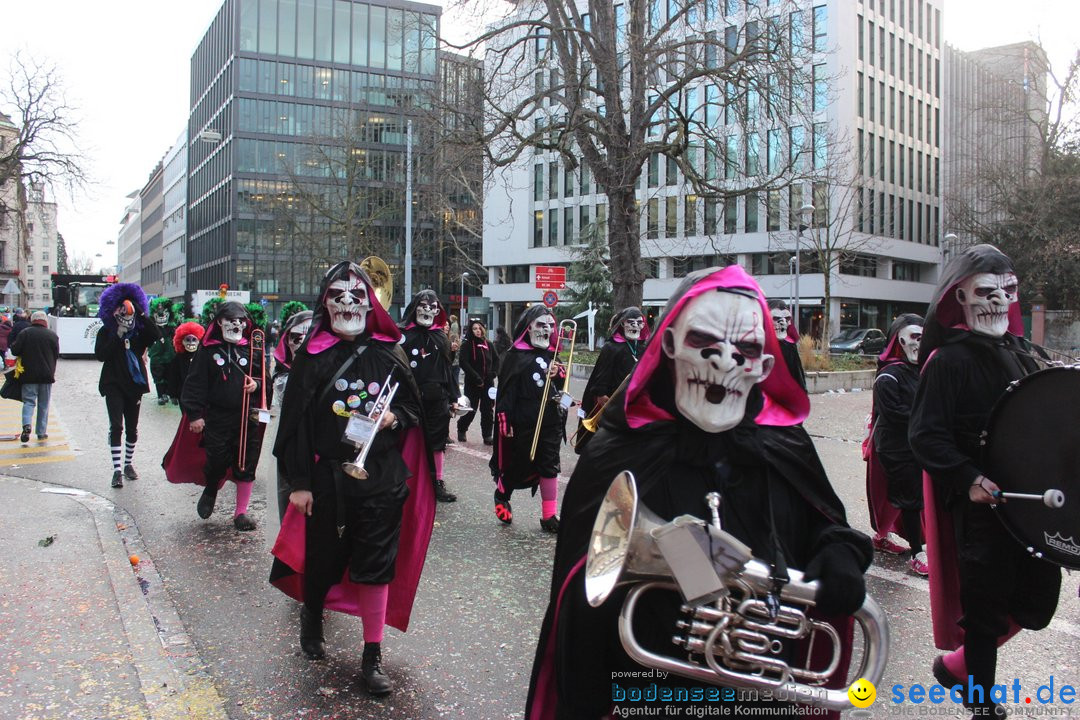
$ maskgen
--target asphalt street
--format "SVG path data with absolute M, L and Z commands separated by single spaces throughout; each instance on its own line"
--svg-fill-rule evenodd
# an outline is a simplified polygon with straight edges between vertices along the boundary
M 383 665 L 398 687 L 388 699 L 369 698 L 359 681 L 361 642 L 359 619 L 327 613 L 328 660 L 311 663 L 298 650 L 298 605 L 266 583 L 278 520 L 273 506 L 272 425 L 265 442 L 251 507 L 259 530 L 243 534 L 232 528 L 232 486 L 220 492 L 216 513 L 206 522 L 195 515 L 199 487 L 168 484 L 159 465 L 181 417 L 177 407 L 157 405 L 151 395 L 144 401 L 135 463 L 142 477 L 112 490 L 104 401 L 97 393 L 98 362 L 66 359 L 59 366 L 48 442 L 23 446 L 16 440 L 18 403 L 0 402 L 0 681 L 0 718 L 458 718 L 499 720 L 521 718 L 539 623 L 546 604 L 555 539 L 539 528 L 540 498 L 515 494 L 513 526 L 502 526 L 492 513 L 492 484 L 477 419 L 466 442 L 447 451 L 446 482 L 460 500 L 438 506 L 436 525 L 409 633 L 387 629 Z M 878 554 L 869 575 L 869 590 L 887 612 L 892 633 L 891 660 L 878 692 L 895 684 L 933 683 L 927 580 L 911 575 L 903 559 Z M 869 532 L 860 446 L 870 402 L 869 392 L 814 396 L 808 428 L 854 526 Z M 1065 577 L 1057 618 L 1046 632 L 1022 634 L 1001 649 L 998 682 L 1019 679 L 1026 689 L 1048 682 L 1080 684 L 1080 611 L 1076 574 Z M 563 481 L 572 471 L 576 456 L 568 447 L 563 454 Z

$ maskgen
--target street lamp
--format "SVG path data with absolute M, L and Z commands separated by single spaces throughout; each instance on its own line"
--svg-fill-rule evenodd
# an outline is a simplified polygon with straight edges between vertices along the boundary
M 804 230 L 810 227 L 815 208 L 811 203 L 806 203 L 799 208 L 800 222 L 798 228 L 795 257 L 794 300 L 794 307 L 793 318 L 796 325 L 796 331 L 801 333 L 800 295 L 799 282 L 801 270 L 800 266 L 801 244 Z
M 460 315 L 460 324 L 459 328 L 460 332 L 464 334 L 466 329 L 465 325 L 466 317 L 466 310 L 464 290 L 465 280 L 469 275 L 468 270 L 461 273 L 461 289 L 460 300 L 461 304 Z
M 947 264 L 952 254 L 954 247 L 954 245 L 958 238 L 956 234 L 952 233 L 947 233 L 943 239 L 943 246 L 942 250 L 943 258 L 943 264 Z

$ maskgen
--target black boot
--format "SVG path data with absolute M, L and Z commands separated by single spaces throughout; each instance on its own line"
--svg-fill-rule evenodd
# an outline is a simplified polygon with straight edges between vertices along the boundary
M 123 469 L 123 473 L 124 477 L 128 480 L 136 480 L 140 477 L 137 472 L 131 463 L 125 465 Z
M 203 491 L 197 504 L 197 512 L 200 518 L 207 519 L 212 515 L 216 501 L 216 490 L 209 485 Z
M 300 645 L 302 650 L 309 659 L 318 660 L 325 658 L 325 643 L 323 635 L 323 622 L 322 613 L 310 610 L 307 605 L 301 606 L 300 617 L 301 624 L 300 633 Z
M 22 430 L 20 437 L 20 442 L 25 443 L 29 442 L 31 431 L 31 425 L 23 425 Z
M 111 487 L 114 488 L 123 488 L 123 475 L 120 470 L 116 470 L 112 476 Z
M 465 430 L 458 429 L 457 434 L 457 438 L 459 442 L 467 442 L 467 438 Z
M 545 519 L 541 519 L 540 524 L 543 530 L 548 533 L 557 534 L 559 529 L 559 521 L 558 517 L 554 515 Z
M 381 643 L 366 643 L 363 650 L 362 663 L 362 676 L 369 693 L 376 696 L 387 695 L 393 690 L 393 684 L 389 677 L 384 673 L 381 667 Z
M 435 499 L 440 502 L 456 502 L 457 496 L 447 490 L 444 481 L 440 479 L 434 481 Z

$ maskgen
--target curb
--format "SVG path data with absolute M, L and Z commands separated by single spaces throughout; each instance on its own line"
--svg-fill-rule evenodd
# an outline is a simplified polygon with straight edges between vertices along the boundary
M 196 649 L 165 589 L 163 579 L 155 567 L 133 517 L 125 510 L 102 496 L 84 490 L 48 482 L 0 474 L 0 480 L 40 492 L 67 496 L 87 509 L 94 520 L 101 551 L 144 699 L 152 720 L 170 720 L 195 717 L 211 720 L 228 720 L 224 701 L 204 667 Z M 128 558 L 137 554 L 141 561 L 134 567 Z

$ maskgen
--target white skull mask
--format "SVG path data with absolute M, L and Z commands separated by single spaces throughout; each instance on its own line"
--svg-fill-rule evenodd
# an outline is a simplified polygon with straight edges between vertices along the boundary
M 675 362 L 675 401 L 679 412 L 701 429 L 713 433 L 730 430 L 740 423 L 745 413 L 748 395 L 753 386 L 766 378 L 773 367 L 774 357 L 763 352 L 766 338 L 761 307 L 756 299 L 730 292 L 719 291 L 706 293 L 691 300 L 664 333 L 662 346 L 666 355 Z
M 770 313 L 777 338 L 782 340 L 787 337 L 789 327 L 791 323 L 792 315 L 790 310 L 785 309 L 775 308 L 770 310 Z
M 220 318 L 218 322 L 222 335 L 222 339 L 226 342 L 232 344 L 236 344 L 242 339 L 244 330 L 247 326 L 247 321 L 241 317 L 236 318 Z
M 644 318 L 641 316 L 637 316 L 626 319 L 622 324 L 623 335 L 627 340 L 634 341 L 639 340 L 644 327 Z
M 555 327 L 555 320 L 553 316 L 549 314 L 544 314 L 535 319 L 529 326 L 528 334 L 530 343 L 534 348 L 545 350 L 549 348 L 551 343 L 551 337 Z
M 363 333 L 366 327 L 366 317 L 371 307 L 366 285 L 361 278 L 355 275 L 349 275 L 348 279 L 337 280 L 330 284 L 326 298 L 326 307 L 329 313 L 332 331 L 341 337 L 351 340 Z
M 904 354 L 908 362 L 914 364 L 918 362 L 918 356 L 923 330 L 922 326 L 913 324 L 904 327 L 897 333 L 897 339 Z
M 423 327 L 430 328 L 433 324 L 439 311 L 439 303 L 435 300 L 420 300 L 417 305 L 415 315 L 417 324 Z
M 988 273 L 978 273 L 967 278 L 959 284 L 956 290 L 956 297 L 963 310 L 966 323 L 974 333 L 992 337 L 1001 337 L 1007 332 L 1009 324 L 1009 309 L 1018 299 L 1018 281 L 1013 273 L 1000 274 Z
M 298 323 L 289 329 L 286 336 L 286 343 L 291 355 L 294 356 L 299 349 L 303 342 L 311 325 L 311 320 L 309 319 Z
M 157 311 L 153 316 L 154 322 L 159 326 L 163 327 L 167 325 L 170 318 L 170 311 L 166 308 Z
M 194 353 L 198 348 L 200 341 L 198 337 L 192 334 L 188 334 L 182 340 L 183 347 L 187 353 Z

